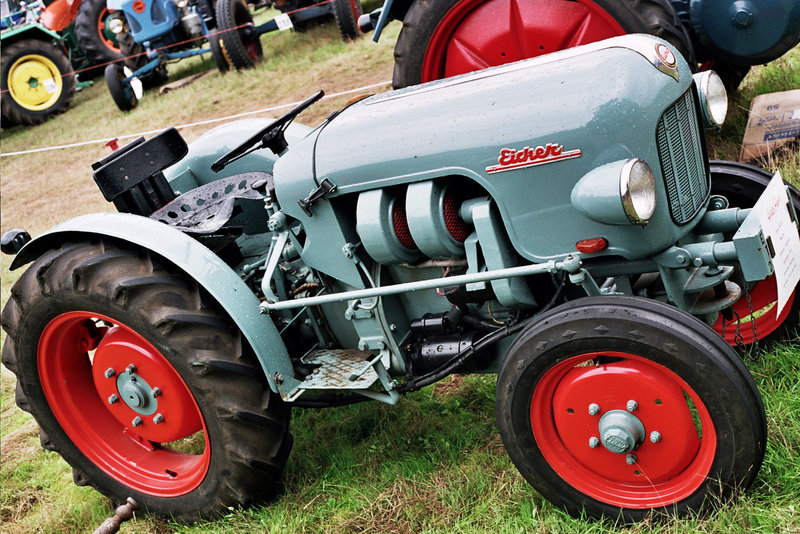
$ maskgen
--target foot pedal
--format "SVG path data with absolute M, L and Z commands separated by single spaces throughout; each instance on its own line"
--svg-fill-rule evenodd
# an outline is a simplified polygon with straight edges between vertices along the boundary
M 352 350 L 330 350 L 324 349 L 315 351 L 302 358 L 302 363 L 313 366 L 320 365 L 300 384 L 299 389 L 305 390 L 324 389 L 367 389 L 379 379 L 371 360 L 376 357 L 368 351 Z

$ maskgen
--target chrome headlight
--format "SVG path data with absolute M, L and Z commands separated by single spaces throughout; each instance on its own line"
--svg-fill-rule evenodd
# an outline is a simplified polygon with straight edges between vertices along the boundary
M 188 0 L 175 0 L 175 3 L 179 9 L 181 9 L 185 8 L 188 4 L 189 3 Z
M 620 193 L 624 211 L 631 223 L 638 224 L 646 224 L 655 212 L 656 202 L 655 180 L 648 164 L 640 159 L 630 159 L 625 164 L 620 175 Z
M 108 24 L 108 28 L 112 33 L 117 34 L 121 33 L 124 29 L 124 24 L 122 20 L 118 18 L 112 18 Z
M 705 128 L 719 128 L 723 123 L 727 114 L 728 102 L 727 92 L 721 79 L 714 71 L 705 71 L 695 74 L 693 77 L 697 86 L 701 106 L 703 114 L 704 124 Z

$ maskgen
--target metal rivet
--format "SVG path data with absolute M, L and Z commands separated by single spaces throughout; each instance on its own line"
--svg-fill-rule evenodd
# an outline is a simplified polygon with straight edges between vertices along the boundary
M 108 403 L 113 405 L 114 404 L 119 401 L 119 397 L 115 394 L 113 394 L 108 397 Z
M 627 454 L 626 457 L 626 461 L 627 465 L 634 465 L 637 461 L 638 460 L 635 454 Z
M 600 413 L 600 409 L 599 405 L 595 403 L 591 403 L 588 408 L 588 413 L 593 416 L 594 416 Z
M 132 426 L 135 427 L 136 427 L 140 426 L 143 422 L 142 418 L 138 416 L 132 420 Z
M 600 442 L 599 438 L 592 436 L 589 440 L 589 444 L 590 448 L 596 448 L 599 446 Z
M 164 422 L 165 419 L 163 415 L 159 413 L 158 413 L 154 416 L 153 421 L 154 424 L 159 424 L 163 422 Z
M 662 435 L 657 431 L 652 431 L 650 435 L 650 441 L 653 443 L 657 443 L 662 439 Z
M 638 409 L 638 403 L 634 400 L 629 400 L 626 405 L 626 407 L 627 411 L 632 412 Z
M 116 372 L 113 368 L 109 368 L 105 371 L 104 376 L 109 379 L 115 376 L 116 374 Z
M 275 376 L 275 380 L 276 384 L 281 385 L 283 382 L 283 375 L 280 373 L 276 373 Z
M 154 399 L 155 398 L 159 397 L 162 393 L 162 391 L 157 387 L 153 387 L 151 391 L 151 395 Z
M 135 373 L 137 370 L 136 366 L 133 364 L 129 364 L 126 369 L 129 373 Z

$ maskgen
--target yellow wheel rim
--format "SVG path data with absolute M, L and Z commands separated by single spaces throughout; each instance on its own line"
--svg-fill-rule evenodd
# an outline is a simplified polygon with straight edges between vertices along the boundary
M 60 71 L 54 62 L 42 55 L 30 54 L 17 59 L 11 67 L 8 76 L 8 88 L 10 95 L 19 105 L 29 110 L 36 111 L 46 110 L 57 102 L 63 90 L 63 82 Z

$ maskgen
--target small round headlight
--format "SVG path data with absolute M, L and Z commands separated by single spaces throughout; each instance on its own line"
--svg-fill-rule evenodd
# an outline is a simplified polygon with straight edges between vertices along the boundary
M 175 0 L 175 4 L 176 4 L 178 8 L 182 9 L 186 7 L 188 4 L 188 0 Z
M 728 99 L 726 90 L 720 77 L 713 71 L 705 71 L 694 75 L 695 81 L 697 85 L 703 113 L 706 122 L 708 127 L 718 127 L 722 125 L 726 117 L 728 105 Z
M 108 24 L 108 28 L 112 33 L 117 34 L 121 33 L 124 29 L 124 25 L 123 21 L 118 18 L 112 18 Z
M 625 164 L 620 175 L 620 193 L 625 214 L 633 224 L 646 224 L 654 214 L 656 205 L 656 196 L 655 181 L 651 170 L 647 163 L 640 159 L 630 159 Z

